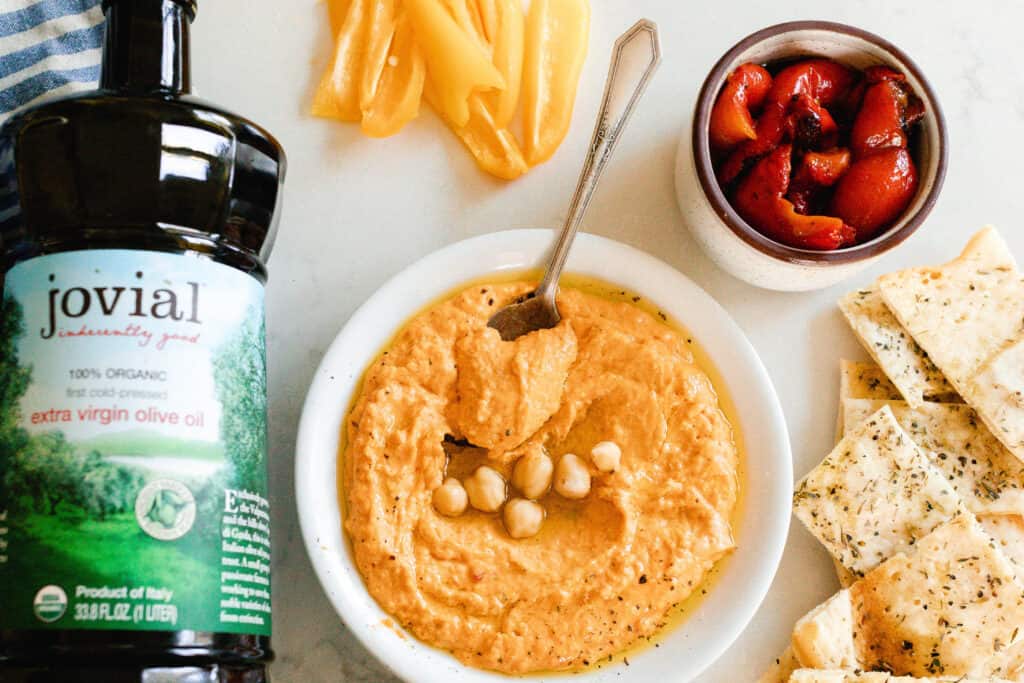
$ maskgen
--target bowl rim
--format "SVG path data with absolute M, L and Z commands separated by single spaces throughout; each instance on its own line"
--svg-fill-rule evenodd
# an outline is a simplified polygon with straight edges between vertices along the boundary
M 343 532 L 336 476 L 341 425 L 368 363 L 407 318 L 455 287 L 483 276 L 541 265 L 553 240 L 553 230 L 527 229 L 492 233 L 457 242 L 425 256 L 387 281 L 354 312 L 327 350 L 313 378 L 300 418 L 295 461 L 295 493 L 303 542 L 320 583 L 336 612 L 361 643 L 392 672 L 409 681 L 444 679 L 464 683 L 508 681 L 511 677 L 462 665 L 449 654 L 398 633 L 364 585 Z M 687 316 L 702 326 L 688 328 L 715 365 L 736 407 L 736 418 L 746 443 L 744 499 L 738 524 L 739 547 L 716 579 L 715 589 L 695 607 L 684 622 L 658 635 L 660 643 L 673 645 L 628 654 L 631 676 L 648 672 L 646 680 L 695 677 L 714 662 L 742 634 L 766 596 L 781 562 L 790 525 L 793 475 L 792 451 L 782 406 L 763 363 L 741 329 L 718 303 L 683 274 L 647 253 L 609 239 L 582 233 L 569 259 L 568 270 L 605 278 L 645 296 L 685 324 Z M 583 682 L 616 680 L 624 668 L 618 664 L 573 675 Z M 390 311 L 403 317 L 383 319 Z
M 946 121 L 937 96 L 921 69 L 911 57 L 893 43 L 869 31 L 842 23 L 820 20 L 800 20 L 776 24 L 759 30 L 738 41 L 716 62 L 701 86 L 696 103 L 691 132 L 693 161 L 703 194 L 720 220 L 747 245 L 768 256 L 788 263 L 822 265 L 858 262 L 878 256 L 899 245 L 918 229 L 933 209 L 944 182 L 948 161 Z M 839 250 L 823 251 L 790 247 L 767 237 L 742 219 L 725 196 L 717 180 L 711 160 L 708 127 L 712 107 L 731 64 L 739 54 L 762 42 L 779 35 L 798 31 L 823 31 L 854 37 L 873 44 L 903 64 L 919 83 L 937 132 L 937 163 L 931 185 L 916 212 L 899 220 L 896 227 L 865 243 Z

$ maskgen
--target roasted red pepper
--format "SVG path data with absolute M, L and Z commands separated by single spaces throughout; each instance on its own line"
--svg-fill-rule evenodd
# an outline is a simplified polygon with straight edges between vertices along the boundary
M 814 207 L 827 205 L 827 189 L 832 187 L 849 168 L 851 161 L 851 155 L 848 149 L 840 148 L 822 152 L 808 152 L 804 154 L 793 175 L 787 197 L 794 205 L 796 212 L 803 214 L 814 213 Z
M 801 143 L 805 143 L 811 131 L 808 127 L 809 116 L 816 117 L 821 125 L 817 135 L 834 133 L 836 124 L 826 108 L 839 102 L 848 95 L 856 80 L 856 74 L 845 66 L 827 59 L 809 59 L 789 66 L 778 73 L 765 100 L 764 109 L 755 126 L 756 138 L 741 143 L 726 160 L 719 173 L 720 180 L 727 185 L 735 180 L 752 161 L 776 148 L 788 133 L 795 134 L 803 124 Z
M 745 140 L 755 139 L 756 135 L 752 112 L 760 107 L 771 88 L 772 78 L 767 70 L 757 64 L 743 64 L 730 74 L 712 109 L 709 128 L 710 142 L 716 150 L 726 150 Z
M 784 198 L 790 186 L 792 146 L 784 143 L 762 158 L 741 181 L 733 194 L 733 205 L 742 217 L 767 236 L 781 243 L 800 248 L 821 249 L 837 249 L 851 242 L 857 233 L 840 219 L 822 215 L 803 215 L 797 212 L 793 204 Z
M 903 148 L 889 148 L 875 153 L 854 163 L 837 184 L 830 206 L 830 212 L 857 230 L 857 241 L 861 242 L 870 239 L 882 228 L 896 220 L 909 204 L 917 190 L 918 178 L 915 166 L 907 149 Z
M 876 151 L 891 148 L 905 148 L 908 143 L 907 128 L 924 114 L 920 101 L 909 91 L 903 75 L 886 67 L 873 67 L 864 72 L 867 86 L 857 115 L 851 128 L 850 142 L 855 158 L 859 159 Z
M 910 127 L 924 116 L 923 102 L 915 96 L 904 75 L 886 66 L 869 67 L 860 73 L 828 59 L 810 59 L 787 65 L 774 76 L 751 129 L 749 116 L 754 108 L 749 91 L 739 95 L 740 84 L 755 78 L 760 88 L 767 80 L 755 65 L 743 65 L 734 71 L 713 110 L 718 116 L 717 129 L 709 131 L 718 160 L 717 176 L 739 214 L 763 234 L 781 243 L 802 248 L 830 250 L 869 240 L 894 223 L 910 204 L 918 188 L 917 170 L 909 151 Z
M 836 144 L 838 132 L 838 127 L 830 112 L 806 94 L 801 94 L 794 97 L 787 110 L 785 136 L 797 146 L 804 149 L 830 147 Z
M 728 156 L 719 170 L 719 179 L 724 185 L 732 184 L 753 161 L 774 149 L 780 144 L 786 131 L 786 116 L 788 107 L 780 107 L 774 103 L 767 105 L 755 125 L 755 138 L 741 143 Z
M 793 177 L 793 187 L 804 188 L 812 186 L 829 187 L 835 184 L 850 166 L 851 158 L 850 151 L 844 148 L 838 148 L 823 152 L 809 152 L 804 155 L 800 164 Z
M 916 191 L 918 180 L 915 166 L 907 148 L 909 140 L 907 128 L 923 116 L 923 107 L 907 86 L 905 76 L 887 67 L 870 67 L 865 73 L 866 89 L 850 134 L 851 148 L 856 161 L 837 185 L 830 206 L 830 211 L 856 228 L 858 241 L 870 239 L 884 227 L 896 220 L 911 201 Z
M 798 94 L 807 94 L 820 104 L 826 107 L 834 105 L 847 95 L 857 79 L 856 73 L 849 68 L 833 60 L 816 58 L 799 61 L 781 70 L 774 79 L 773 86 L 768 96 L 768 102 L 786 103 Z

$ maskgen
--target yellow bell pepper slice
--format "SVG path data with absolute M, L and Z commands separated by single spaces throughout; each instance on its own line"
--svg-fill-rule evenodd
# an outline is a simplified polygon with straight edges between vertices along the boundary
M 406 14 L 402 14 L 398 20 L 389 52 L 373 99 L 368 108 L 363 112 L 362 131 L 370 137 L 386 137 L 399 132 L 404 125 L 418 116 L 426 73 L 426 65 L 414 37 L 412 27 Z
M 479 20 L 477 9 L 473 4 L 474 0 L 441 0 L 451 17 L 463 32 L 472 37 L 485 52 L 489 54 L 490 50 L 490 45 L 483 31 L 483 27 Z
M 520 0 L 492 0 L 494 9 L 493 34 L 490 39 L 493 48 L 492 62 L 505 80 L 505 89 L 485 94 L 485 101 L 493 112 L 496 125 L 500 128 L 507 127 L 514 117 L 519 99 L 523 65 L 525 20 Z
M 362 67 L 367 46 L 369 0 L 352 0 L 341 28 L 336 37 L 335 51 L 331 63 L 316 90 L 311 110 L 314 115 L 339 119 L 347 121 L 359 121 L 362 115 L 359 98 Z
M 467 14 L 468 14 L 475 33 L 477 34 L 484 45 L 488 45 L 489 41 L 476 0 L 462 0 Z
M 557 149 L 567 133 L 570 125 L 580 76 L 587 52 L 590 20 L 589 0 L 532 0 L 526 22 L 525 48 L 522 87 L 525 158 L 531 166 L 547 161 Z
M 466 126 L 458 126 L 443 113 L 441 99 L 437 87 L 428 76 L 424 91 L 424 97 L 460 139 L 473 156 L 480 168 L 491 175 L 508 180 L 516 179 L 529 169 L 514 135 L 508 130 L 497 126 L 492 114 L 488 109 L 479 95 L 471 96 L 468 105 L 470 115 Z
M 360 109 L 364 112 L 371 106 L 388 57 L 391 44 L 395 34 L 396 24 L 396 0 L 371 0 L 368 15 L 367 46 L 360 85 Z
M 326 0 L 329 18 L 329 22 L 332 39 L 336 37 L 340 31 L 342 27 L 350 5 L 350 0 Z
M 437 109 L 460 128 L 467 126 L 470 118 L 469 104 L 470 96 L 479 91 L 505 88 L 505 83 L 500 73 L 493 65 L 476 40 L 461 29 L 439 0 L 405 0 L 405 6 L 415 31 L 416 39 L 422 50 L 432 81 L 437 85 Z
M 498 29 L 498 17 L 497 0 L 477 0 L 477 10 L 480 16 L 481 21 L 486 39 L 490 42 L 494 42 Z M 520 9 L 520 14 L 522 14 L 521 3 L 518 8 Z

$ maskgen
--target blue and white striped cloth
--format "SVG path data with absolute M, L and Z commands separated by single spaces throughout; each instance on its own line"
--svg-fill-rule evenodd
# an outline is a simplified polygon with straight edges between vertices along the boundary
M 0 0 L 0 123 L 17 110 L 48 97 L 55 97 L 95 87 L 99 78 L 104 19 L 99 0 Z

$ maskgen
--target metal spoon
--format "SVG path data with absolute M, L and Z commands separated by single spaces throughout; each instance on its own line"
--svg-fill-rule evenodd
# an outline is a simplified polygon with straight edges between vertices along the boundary
M 497 329 L 502 339 L 508 341 L 536 330 L 554 327 L 561 319 L 556 304 L 559 278 L 567 259 L 571 245 L 603 171 L 638 101 L 660 61 L 660 47 L 656 23 L 642 19 L 619 37 L 615 43 L 603 98 L 589 150 L 565 222 L 543 279 L 537 290 L 504 307 L 491 317 L 487 326 Z

